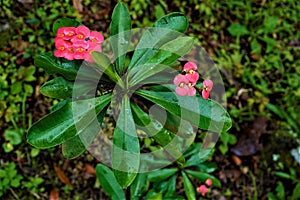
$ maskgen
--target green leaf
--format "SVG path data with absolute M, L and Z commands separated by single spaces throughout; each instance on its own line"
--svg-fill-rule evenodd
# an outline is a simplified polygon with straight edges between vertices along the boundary
M 82 63 L 82 61 L 75 60 L 71 61 L 65 60 L 67 59 L 59 58 L 55 57 L 52 52 L 47 52 L 49 53 L 41 54 L 35 57 L 34 62 L 35 65 L 44 69 L 47 73 L 51 75 L 54 74 L 60 74 L 69 80 L 75 80 L 78 70 L 80 67 Z
M 159 5 L 157 5 L 154 7 L 155 11 L 155 15 L 156 19 L 158 19 L 164 16 L 165 14 L 165 12 L 162 6 L 158 4 Z
M 188 122 L 184 120 L 179 117 L 168 112 L 167 111 L 167 115 L 166 119 L 162 118 L 159 116 L 159 112 L 158 111 L 156 116 L 155 114 L 155 118 L 162 123 L 164 123 L 164 125 L 165 129 L 166 129 L 172 133 L 181 137 L 185 138 L 186 141 L 189 138 L 193 140 L 194 140 L 194 129 L 192 125 Z
M 98 68 L 103 72 L 113 81 L 118 84 L 122 87 L 123 87 L 123 83 L 122 83 L 121 79 L 116 72 L 114 67 L 110 60 L 105 54 L 98 52 L 94 51 L 92 54 L 92 56 L 94 60 L 97 65 Z
M 67 99 L 68 98 L 72 97 L 74 85 L 74 82 L 65 80 L 63 77 L 57 77 L 45 83 L 41 86 L 40 91 L 43 95 L 53 98 Z M 77 81 L 76 86 L 76 94 L 82 94 L 82 96 L 86 95 L 89 91 L 93 89 L 93 83 L 88 81 Z
M 17 94 L 18 94 L 22 92 L 22 82 L 14 82 L 11 86 L 11 94 L 14 94 L 12 95 Z
M 211 156 L 212 158 L 213 153 L 214 153 L 213 149 L 209 148 L 200 149 L 199 147 L 198 151 L 189 158 L 186 163 L 186 167 L 189 167 L 193 166 L 197 167 L 199 164 L 203 163 L 209 159 Z
M 36 80 L 36 77 L 34 75 L 36 68 L 35 70 L 35 66 L 28 66 L 30 67 L 26 68 L 25 72 L 24 76 L 25 75 L 24 81 L 26 81 L 30 82 Z
M 40 91 L 43 95 L 53 98 L 57 98 L 66 99 L 70 97 L 72 97 L 73 88 L 74 82 L 68 81 L 61 77 L 57 77 L 45 83 L 41 86 Z
M 237 139 L 235 136 L 228 133 L 224 133 L 226 134 L 222 134 L 220 137 L 220 141 L 221 139 L 222 143 L 223 144 L 219 145 L 219 149 L 224 156 L 228 150 L 228 144 L 232 144 L 232 145 L 236 143 Z
M 148 180 L 147 182 L 147 177 L 146 173 L 139 173 L 136 177 L 134 181 L 130 187 L 130 196 L 132 200 L 138 200 L 145 196 L 146 191 L 147 192 L 149 185 Z
M 79 134 L 72 138 L 66 141 L 62 144 L 62 152 L 65 158 L 69 159 L 73 159 L 81 155 L 86 149 L 93 141 L 99 131 L 99 127 L 95 124 L 99 122 L 101 124 L 105 116 L 107 110 L 106 106 L 100 113 L 94 121 L 85 129 Z
M 118 183 L 112 171 L 106 166 L 102 164 L 98 164 L 96 167 L 96 175 L 101 185 L 107 194 L 114 200 L 126 200 L 124 193 L 121 187 Z
M 280 200 L 284 200 L 285 198 L 285 189 L 283 183 L 279 181 L 277 184 L 276 190 L 277 194 L 277 196 Z
M 34 147 L 43 149 L 52 147 L 60 144 L 82 132 L 95 118 L 110 101 L 111 99 L 111 94 L 107 94 L 93 99 L 91 99 L 73 102 L 68 103 L 59 109 L 46 116 L 34 124 L 28 131 L 27 138 L 27 142 L 34 146 Z
M 10 186 L 11 184 L 11 186 L 16 188 L 20 186 L 20 180 L 18 179 L 15 179 L 11 180 Z M 22 178 L 21 177 L 21 179 L 22 179 Z
M 196 126 L 204 130 L 210 130 L 219 133 L 223 132 L 227 132 L 230 128 L 232 123 L 228 113 L 226 111 L 221 105 L 216 102 L 212 100 L 206 100 L 199 96 L 190 97 L 184 96 L 178 96 L 172 92 L 156 92 L 144 90 L 139 90 L 135 92 L 135 93 L 157 104 L 165 109 L 171 113 L 178 116 Z
M 137 46 L 129 66 L 128 69 L 133 69 L 131 68 L 137 67 L 145 63 L 148 59 L 154 55 L 161 46 L 170 41 L 171 41 L 181 35 L 180 33 L 184 33 L 188 26 L 188 21 L 186 17 L 181 13 L 175 12 L 167 15 L 161 18 L 154 23 L 153 27 L 146 31 L 142 36 Z
M 291 175 L 284 172 L 279 172 L 275 171 L 274 174 L 282 178 L 291 179 L 295 178 L 291 176 Z
M 175 139 L 171 145 L 169 145 L 172 141 L 174 139 L 169 132 L 165 129 L 164 129 L 162 124 L 156 120 L 150 118 L 150 116 L 141 109 L 137 104 L 133 103 L 131 103 L 131 107 L 133 112 L 133 116 L 136 123 L 143 130 L 149 135 L 147 136 L 152 136 L 155 141 L 164 148 L 164 150 L 168 152 L 174 159 L 178 159 L 177 162 L 180 166 L 183 166 L 185 162 L 184 158 L 181 153 L 178 146 L 173 144 L 176 144 Z
M 171 41 L 160 47 L 161 48 L 142 65 L 137 68 L 136 68 L 129 73 L 129 76 L 133 76 L 129 83 L 131 87 L 132 86 L 133 86 L 147 78 L 160 72 L 171 67 L 169 66 L 179 58 L 188 53 L 192 47 L 193 43 L 193 39 L 190 37 L 180 37 Z
M 295 200 L 300 199 L 300 191 L 299 193 L 300 189 L 300 183 L 299 181 L 295 187 L 294 187 L 292 196 L 292 200 Z
M 182 170 L 182 175 L 184 183 L 184 187 L 185 193 L 187 197 L 188 200 L 196 200 L 196 196 L 193 184 L 192 183 L 189 179 L 185 172 L 183 171 Z
M 162 200 L 163 198 L 163 194 L 162 193 L 158 193 L 153 190 L 152 190 L 146 195 L 145 199 L 148 200 Z
M 212 185 L 217 187 L 221 187 L 221 183 L 218 179 L 213 176 L 209 174 L 198 171 L 186 170 L 184 171 L 189 174 L 195 178 L 199 179 L 201 182 L 205 182 L 209 177 L 211 179 L 213 183 L 212 184 Z
M 171 177 L 168 182 L 167 189 L 165 196 L 168 197 L 173 197 L 176 193 L 176 181 L 177 175 L 175 175 Z
M 14 129 L 12 130 L 9 129 L 5 130 L 4 136 L 7 141 L 8 141 L 13 145 L 17 145 L 21 143 L 22 142 L 22 138 L 24 131 L 21 129 Z
M 167 169 L 158 169 L 154 171 L 148 173 L 148 180 L 154 182 L 159 182 L 164 180 L 175 174 L 178 170 L 177 168 L 169 168 L 171 169 L 165 168 Z
M 124 3 L 120 2 L 119 2 L 114 9 L 112 16 L 112 21 L 110 25 L 110 41 L 111 41 L 115 59 L 116 59 L 116 68 L 118 73 L 121 74 L 125 68 L 125 64 L 126 54 L 128 47 L 130 43 L 131 34 L 130 29 L 131 31 L 131 23 L 130 14 L 127 8 Z
M 124 188 L 128 187 L 133 181 L 139 169 L 140 161 L 140 147 L 134 122 L 130 106 L 129 96 L 125 95 L 122 101 L 120 114 L 119 114 L 116 126 L 114 133 L 113 144 L 114 144 L 113 148 L 112 157 L 112 165 L 114 169 L 114 173 L 119 184 Z
M 246 27 L 240 24 L 232 24 L 227 28 L 229 29 L 227 29 L 232 36 L 241 36 L 248 35 L 249 33 L 249 32 Z
M 57 30 L 61 27 L 76 27 L 80 25 L 80 24 L 77 20 L 68 18 L 61 18 L 59 19 L 58 19 L 54 22 L 53 27 L 53 33 L 56 34 Z
M 158 20 L 154 23 L 153 27 L 159 27 L 169 29 L 183 33 L 187 30 L 188 26 L 188 21 L 186 17 L 185 17 L 183 13 L 175 12 L 169 14 L 164 16 Z

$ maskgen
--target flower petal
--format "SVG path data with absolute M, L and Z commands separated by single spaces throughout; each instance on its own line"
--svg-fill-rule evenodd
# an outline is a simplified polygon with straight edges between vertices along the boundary
M 178 86 L 182 83 L 188 84 L 189 82 L 186 76 L 181 74 L 178 75 L 174 77 L 176 78 L 174 78 L 173 83 L 177 86 Z
M 211 80 L 207 79 L 203 81 L 204 88 L 205 86 L 209 92 L 212 90 L 213 86 L 213 82 Z
M 176 87 L 176 90 L 175 91 L 177 95 L 182 96 L 186 96 L 188 92 L 189 88 L 186 86 L 182 87 L 183 88 L 179 87 Z
M 202 194 L 200 195 L 204 195 L 203 196 L 208 192 L 208 188 L 204 185 L 200 185 L 197 189 L 198 192 Z
M 65 37 L 64 39 L 69 39 L 73 38 L 76 33 L 75 30 L 77 29 L 74 27 L 64 27 L 64 31 Z
M 189 72 L 191 70 L 197 70 L 197 65 L 193 62 L 187 62 L 184 66 L 184 71 Z
M 187 94 L 187 96 L 195 96 L 196 94 L 196 89 L 193 87 L 188 87 Z
M 194 74 L 187 74 L 185 75 L 186 77 L 189 81 L 190 83 L 191 81 L 192 85 L 195 85 L 197 82 L 199 78 L 199 74 L 196 72 L 192 73 Z
M 90 36 L 90 32 L 89 28 L 88 28 L 85 26 L 78 26 L 75 31 L 77 35 L 77 38 L 82 39 L 88 38 Z
M 89 42 L 90 40 L 91 42 L 100 44 L 101 43 L 104 41 L 104 36 L 100 33 L 96 31 L 92 31 L 90 34 L 89 40 L 90 38 Z
M 206 100 L 209 98 L 210 92 L 205 90 L 204 88 L 202 91 L 202 97 Z
M 207 186 L 211 186 L 212 184 L 212 179 L 208 178 L 205 183 Z

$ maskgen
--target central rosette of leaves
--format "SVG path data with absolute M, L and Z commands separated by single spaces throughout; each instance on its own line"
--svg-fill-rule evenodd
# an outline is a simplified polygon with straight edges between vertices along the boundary
M 133 52 L 129 52 L 132 37 L 131 22 L 128 10 L 124 4 L 119 3 L 114 10 L 110 27 L 111 37 L 107 40 L 112 48 L 114 59 L 107 55 L 102 47 L 100 52 L 93 49 L 90 53 L 88 45 L 85 50 L 93 57 L 79 56 L 70 56 L 70 51 L 66 51 L 65 41 L 59 40 L 58 51 L 40 55 L 35 58 L 35 65 L 43 68 L 50 74 L 59 75 L 53 79 L 47 82 L 41 87 L 41 92 L 48 97 L 65 99 L 55 106 L 51 113 L 34 124 L 28 131 L 27 139 L 30 144 L 38 148 L 48 148 L 62 144 L 62 150 L 65 157 L 74 158 L 82 154 L 90 145 L 98 134 L 108 109 L 114 110 L 116 124 L 113 135 L 113 146 L 111 154 L 111 163 L 116 179 L 123 188 L 128 187 L 136 177 L 137 173 L 165 166 L 175 161 L 179 166 L 183 166 L 185 162 L 181 152 L 193 141 L 195 127 L 219 133 L 227 131 L 231 125 L 230 117 L 224 109 L 215 101 L 208 99 L 212 86 L 212 82 L 207 81 L 202 85 L 197 85 L 198 75 L 195 71 L 197 66 L 188 66 L 184 68 L 186 75 L 179 75 L 178 69 L 181 64 L 178 60 L 190 52 L 193 46 L 193 38 L 183 35 L 189 25 L 186 17 L 180 13 L 172 13 L 165 16 L 154 23 L 153 27 L 144 31 Z M 152 157 L 140 153 L 140 140 L 137 133 L 139 128 L 163 148 L 150 152 Z M 63 35 L 56 32 L 62 27 L 74 27 L 75 34 L 80 34 L 82 27 L 80 23 L 74 20 L 64 18 L 57 20 L 54 24 L 54 35 Z M 166 112 L 166 117 L 163 121 L 159 112 L 150 115 L 149 110 L 154 104 Z M 158 164 L 150 161 L 156 156 L 163 160 Z M 203 86 L 202 97 L 195 89 Z M 177 81 L 173 81 L 176 76 L 181 77 L 177 85 Z

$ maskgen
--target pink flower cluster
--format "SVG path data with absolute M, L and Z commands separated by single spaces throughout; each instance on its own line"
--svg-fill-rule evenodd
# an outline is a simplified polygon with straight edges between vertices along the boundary
M 56 38 L 54 39 L 56 50 L 53 55 L 57 57 L 62 57 L 68 60 L 83 59 L 90 62 L 94 62 L 91 55 L 91 52 L 96 50 L 98 51 L 102 51 L 100 44 L 103 42 L 104 38 L 102 34 L 96 31 L 91 31 L 85 26 L 78 26 L 77 28 L 73 27 L 63 27 L 59 28 L 56 34 Z
M 212 184 L 212 180 L 209 178 L 208 178 L 205 183 L 206 185 L 205 185 L 204 184 L 199 186 L 197 189 L 198 192 L 201 193 L 202 197 L 203 196 L 208 192 L 208 188 L 206 186 L 207 185 L 209 188 Z
M 181 74 L 178 75 L 174 78 L 173 82 L 177 87 L 176 86 L 176 91 L 177 95 L 182 96 L 195 96 L 196 92 L 195 86 L 199 78 L 199 75 L 197 71 L 197 65 L 193 62 L 188 62 L 184 65 L 184 69 L 185 75 Z M 203 81 L 202 97 L 207 100 L 209 96 L 213 86 L 213 82 L 212 81 L 207 79 Z
M 197 70 L 197 66 L 195 63 L 191 62 L 187 62 L 184 66 L 184 70 L 186 73 L 185 75 L 181 74 L 177 75 L 174 79 L 173 83 L 177 86 L 176 89 L 176 93 L 180 96 L 193 96 L 196 94 L 196 90 L 194 87 L 197 82 L 199 78 L 199 74 L 194 70 Z

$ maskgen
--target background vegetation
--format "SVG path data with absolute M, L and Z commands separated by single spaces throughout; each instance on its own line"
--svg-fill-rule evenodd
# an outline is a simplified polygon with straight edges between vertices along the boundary
M 222 136 L 211 159 L 218 167 L 214 174 L 221 182 L 222 188 L 213 188 L 206 198 L 221 199 L 300 199 L 300 87 L 300 4 L 293 0 L 240 1 L 236 0 L 221 1 L 173 0 L 124 0 L 131 13 L 134 27 L 148 27 L 157 19 L 170 12 L 180 11 L 186 14 L 190 23 L 187 34 L 193 36 L 196 40 L 212 57 L 222 74 L 227 92 L 227 109 L 233 118 L 233 127 L 228 135 Z M 0 139 L 0 199 L 46 199 L 59 195 L 61 199 L 103 199 L 107 198 L 96 180 L 95 171 L 96 160 L 87 153 L 75 160 L 67 160 L 62 157 L 60 147 L 47 150 L 37 150 L 26 143 L 25 133 L 28 127 L 47 113 L 56 102 L 39 94 L 39 88 L 49 77 L 44 71 L 33 66 L 33 57 L 41 52 L 54 51 L 54 36 L 50 30 L 55 19 L 62 17 L 76 18 L 91 29 L 103 32 L 105 38 L 109 37 L 108 29 L 112 10 L 116 2 L 104 0 L 88 0 L 84 1 L 74 0 L 47 0 L 43 1 L 31 0 L 20 0 L 16 1 L 2 0 L 0 4 Z

